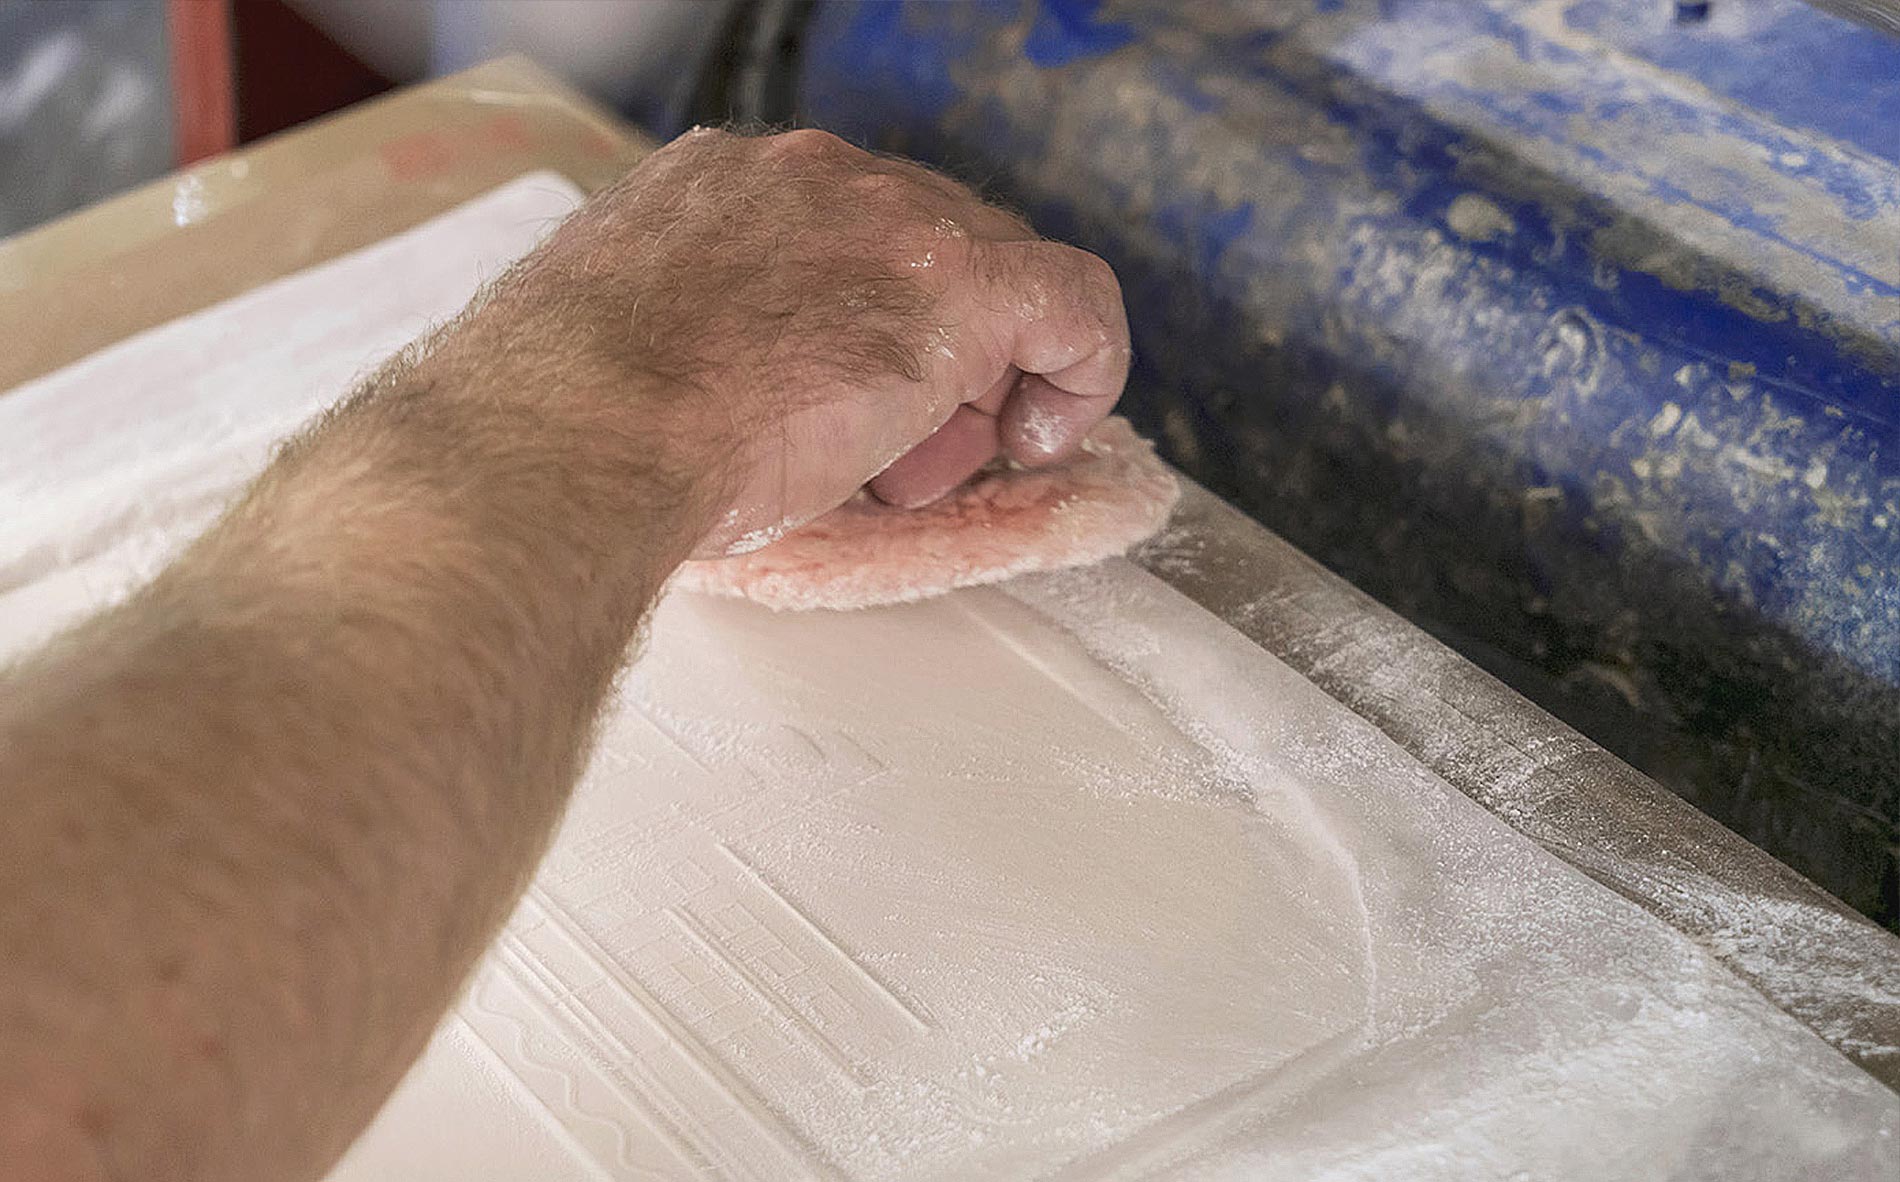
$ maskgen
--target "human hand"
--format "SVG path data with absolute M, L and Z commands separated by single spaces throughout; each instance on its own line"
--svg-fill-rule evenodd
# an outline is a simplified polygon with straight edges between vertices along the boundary
M 513 905 L 553 830 L 639 623 L 682 558 L 766 540 L 840 503 L 865 483 L 902 505 L 935 498 L 1000 451 L 1029 464 L 1060 458 L 1108 411 L 1123 385 L 1130 355 L 1118 286 L 1100 259 L 1047 241 L 944 178 L 810 131 L 757 139 L 700 131 L 669 146 L 583 208 L 444 329 L 404 353 L 286 445 L 242 498 L 149 585 L 0 675 L 0 777 L 17 805 L 0 831 L 0 865 L 20 905 L 1 911 L 0 1176 L 319 1177 L 385 1099 Z
M 578 211 L 495 295 L 496 307 L 558 311 L 565 322 L 543 334 L 631 373 L 645 421 L 628 437 L 665 450 L 704 496 L 706 530 L 694 553 L 709 556 L 759 547 L 834 506 L 866 484 L 885 501 L 910 507 L 937 499 L 1000 453 L 1029 466 L 1060 460 L 1110 411 L 1125 382 L 1131 354 L 1119 287 L 1108 265 L 1084 251 L 1038 238 L 1025 223 L 921 165 L 871 155 L 819 130 L 750 138 L 702 128 L 671 143 Z

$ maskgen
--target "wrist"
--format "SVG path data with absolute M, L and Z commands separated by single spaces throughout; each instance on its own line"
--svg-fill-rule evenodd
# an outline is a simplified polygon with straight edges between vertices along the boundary
M 409 372 L 396 374 L 392 388 L 421 390 L 449 429 L 489 462 L 536 486 L 534 497 L 572 498 L 576 522 L 586 521 L 590 537 L 662 529 L 678 543 L 682 559 L 713 528 L 733 492 L 735 460 L 743 427 L 723 412 L 735 402 L 705 367 L 683 368 L 640 350 L 621 313 L 594 309 L 583 285 L 571 291 L 532 273 L 504 283 L 488 301 L 439 334 Z M 538 487 L 548 472 L 561 475 L 556 488 Z
M 365 401 L 365 417 L 379 422 L 370 428 L 404 440 L 396 467 L 429 470 L 455 512 L 506 535 L 525 525 L 538 537 L 575 552 L 597 552 L 607 563 L 622 555 L 671 568 L 686 557 L 717 519 L 727 477 L 715 443 L 701 425 L 688 422 L 663 380 L 591 350 L 488 350 L 475 341 L 455 342 L 419 362 L 405 380 Z

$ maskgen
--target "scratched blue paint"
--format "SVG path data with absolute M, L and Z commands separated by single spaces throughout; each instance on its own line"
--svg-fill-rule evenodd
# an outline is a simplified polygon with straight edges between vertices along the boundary
M 1156 84 L 1181 101 L 1194 111 L 1201 114 L 1214 113 L 1218 108 L 1218 102 L 1214 96 L 1207 93 L 1190 73 L 1176 65 L 1168 63 L 1157 66 L 1154 76 Z
M 1491 6 L 1456 0 L 1406 0 L 1397 7 L 1396 14 L 1406 18 L 1406 28 L 1415 35 L 1445 36 L 1478 35 L 1496 39 L 1510 46 L 1518 56 L 1528 62 L 1575 63 L 1584 56 L 1582 51 L 1543 37 L 1513 18 L 1509 5 Z
M 941 118 L 963 95 L 951 73 L 953 64 L 972 47 L 971 39 L 983 25 L 969 20 L 942 18 L 975 16 L 986 21 L 992 13 L 954 13 L 893 3 L 863 3 L 833 10 L 848 23 L 840 32 L 841 40 L 863 55 L 856 69 L 839 73 L 830 80 L 829 102 L 844 105 L 885 102 L 884 91 L 893 86 L 903 89 L 905 110 L 914 117 Z M 924 55 L 908 52 L 914 38 L 927 38 L 942 48 L 942 53 Z M 1011 6 L 972 0 L 968 7 L 1007 11 Z
M 1101 0 L 1042 0 L 1023 45 L 1023 54 L 1038 66 L 1053 67 L 1111 52 L 1132 42 L 1138 36 L 1135 27 L 1127 22 L 1100 20 Z
M 1714 5 L 1711 24 L 1688 35 L 1670 24 L 1657 6 L 1614 0 L 1580 0 L 1565 9 L 1566 24 L 1600 39 L 1605 45 L 1636 56 L 1754 109 L 1768 112 L 1791 127 L 1819 131 L 1900 165 L 1900 41 L 1796 0 L 1750 0 L 1746 4 Z
M 1210 278 L 1217 273 L 1224 255 L 1251 226 L 1254 204 L 1245 201 L 1225 210 L 1212 200 L 1164 202 L 1154 212 L 1154 227 L 1177 245 L 1185 257 L 1193 260 L 1195 275 Z
M 813 19 L 801 95 L 808 116 L 870 144 L 915 152 L 991 185 L 1052 231 L 1103 253 L 1124 281 L 1138 358 L 1127 409 L 1189 471 L 1373 592 L 1474 652 L 1562 688 L 1606 677 L 1636 719 L 1673 729 L 1700 762 L 1671 783 L 1889 923 L 1900 917 L 1900 470 L 1900 259 L 1877 228 L 1900 223 L 1900 168 L 1818 137 L 1814 113 L 1858 87 L 1884 95 L 1887 78 L 1807 79 L 1823 100 L 1756 101 L 1748 71 L 1703 60 L 1743 46 L 1718 3 L 1707 25 L 1676 26 L 1667 5 L 1611 0 L 1571 4 L 1552 33 L 1548 6 L 1433 0 L 1086 6 L 1086 20 L 1052 5 L 894 5 L 901 18 L 832 0 Z M 1777 36 L 1828 44 L 1805 17 L 1755 5 Z M 1886 134 L 1857 115 L 1830 125 L 1865 148 Z M 1887 59 L 1866 49 L 1837 56 L 1847 74 Z

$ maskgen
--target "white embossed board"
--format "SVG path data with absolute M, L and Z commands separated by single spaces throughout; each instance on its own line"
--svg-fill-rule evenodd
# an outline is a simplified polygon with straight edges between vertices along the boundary
M 1285 667 L 1130 563 L 1118 562 L 893 609 L 781 616 L 743 603 L 674 595 L 657 612 L 650 648 L 626 679 L 560 837 L 527 897 L 411 1078 L 333 1176 L 340 1179 L 1244 1177 L 1253 1178 L 1894 1177 L 1900 1101 L 1670 930 L 1525 842 Z M 17 651 L 151 570 L 263 461 L 269 443 L 526 248 L 575 195 L 544 175 L 518 181 L 407 235 L 140 337 L 0 398 L 0 654 Z

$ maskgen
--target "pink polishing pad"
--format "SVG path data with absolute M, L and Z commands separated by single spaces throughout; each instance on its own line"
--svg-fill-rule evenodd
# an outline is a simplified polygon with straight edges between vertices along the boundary
M 691 591 L 746 598 L 777 610 L 846 609 L 911 601 L 939 595 L 958 587 L 995 582 L 1019 574 L 1088 564 L 1123 552 L 1161 527 L 1178 497 L 1178 484 L 1149 442 L 1136 435 L 1125 418 L 1111 417 L 1097 426 L 1074 457 L 1040 470 L 1009 467 L 988 471 L 928 507 L 908 510 L 891 507 L 863 493 L 762 550 L 728 558 L 684 564 L 674 585 Z

